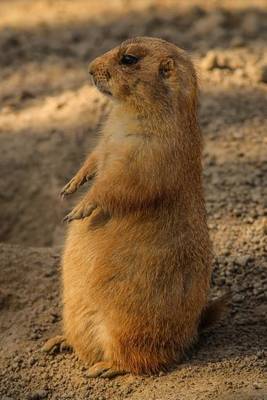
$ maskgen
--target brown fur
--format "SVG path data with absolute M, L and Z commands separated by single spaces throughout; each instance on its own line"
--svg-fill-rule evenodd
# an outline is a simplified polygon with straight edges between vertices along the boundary
M 195 70 L 187 54 L 172 44 L 156 38 L 136 38 L 127 41 L 95 60 L 90 66 L 90 72 L 98 89 L 112 96 L 114 106 L 105 125 L 98 145 L 79 172 L 63 190 L 63 194 L 73 193 L 89 177 L 94 176 L 91 188 L 67 218 L 71 223 L 67 237 L 63 260 L 64 312 L 64 333 L 68 343 L 72 345 L 80 357 L 90 365 L 97 363 L 104 371 L 109 368 L 136 373 L 152 373 L 170 368 L 181 360 L 184 352 L 197 338 L 199 322 L 207 303 L 211 270 L 211 246 L 208 233 L 202 187 L 202 175 L 201 156 L 202 140 L 197 117 L 198 90 Z M 138 63 L 130 66 L 122 65 L 120 61 L 124 53 L 140 57 Z

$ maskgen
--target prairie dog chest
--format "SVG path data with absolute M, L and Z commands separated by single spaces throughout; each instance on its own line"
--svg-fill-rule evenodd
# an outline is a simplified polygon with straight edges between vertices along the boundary
M 101 142 L 101 155 L 99 162 L 99 170 L 114 163 L 124 163 L 129 162 L 131 158 L 136 158 L 142 151 L 144 144 L 144 138 L 136 121 L 125 117 L 123 118 L 110 118 L 105 125 Z

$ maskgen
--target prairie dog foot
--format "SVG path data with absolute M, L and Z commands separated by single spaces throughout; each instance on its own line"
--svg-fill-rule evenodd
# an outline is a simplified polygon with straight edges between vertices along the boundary
M 82 219 L 90 216 L 92 213 L 97 207 L 97 205 L 95 204 L 87 204 L 86 202 L 82 201 L 67 215 L 66 215 L 63 221 L 70 222 L 76 219 Z
M 56 336 L 50 339 L 46 342 L 42 348 L 42 351 L 45 352 L 50 353 L 54 353 L 57 351 L 62 352 L 67 350 L 71 350 L 71 346 L 67 343 L 64 337 L 65 336 L 59 335 Z
M 110 378 L 110 379 L 119 375 L 123 375 L 126 374 L 126 371 L 120 370 L 121 369 L 115 367 L 111 362 L 106 361 L 102 361 L 95 364 L 91 367 L 89 368 L 88 375 L 89 378 L 94 378 L 98 377 L 105 378 Z

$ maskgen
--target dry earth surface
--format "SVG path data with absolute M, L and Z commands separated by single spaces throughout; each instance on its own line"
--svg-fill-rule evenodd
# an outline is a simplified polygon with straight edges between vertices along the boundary
M 267 347 L 266 317 L 267 307 L 267 223 L 266 219 L 267 157 L 267 45 L 267 1 L 170 1 L 20 0 L 0 0 L 0 212 L 0 400 L 35 400 L 42 399 L 65 400 L 107 400 L 111 399 L 148 400 L 257 400 L 267 399 L 266 351 Z M 73 353 L 43 354 L 40 349 L 45 340 L 60 331 L 61 310 L 59 272 L 60 256 L 65 227 L 60 221 L 72 204 L 68 201 L 62 202 L 58 195 L 60 189 L 76 170 L 95 140 L 99 125 L 109 107 L 109 102 L 87 84 L 87 62 L 130 36 L 149 35 L 165 38 L 190 51 L 198 67 L 201 78 L 201 104 L 200 117 L 205 140 L 204 163 L 204 179 L 209 223 L 215 254 L 212 282 L 212 297 L 230 289 L 232 296 L 229 314 L 221 323 L 201 336 L 199 344 L 190 352 L 179 368 L 167 374 L 152 377 L 128 375 L 111 380 L 89 379 L 86 370 Z

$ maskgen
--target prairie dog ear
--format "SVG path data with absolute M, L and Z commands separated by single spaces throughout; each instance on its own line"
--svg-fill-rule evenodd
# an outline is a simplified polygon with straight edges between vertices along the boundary
M 159 70 L 160 74 L 163 78 L 169 78 L 172 74 L 175 68 L 175 63 L 173 59 L 174 58 L 168 57 L 160 62 Z

